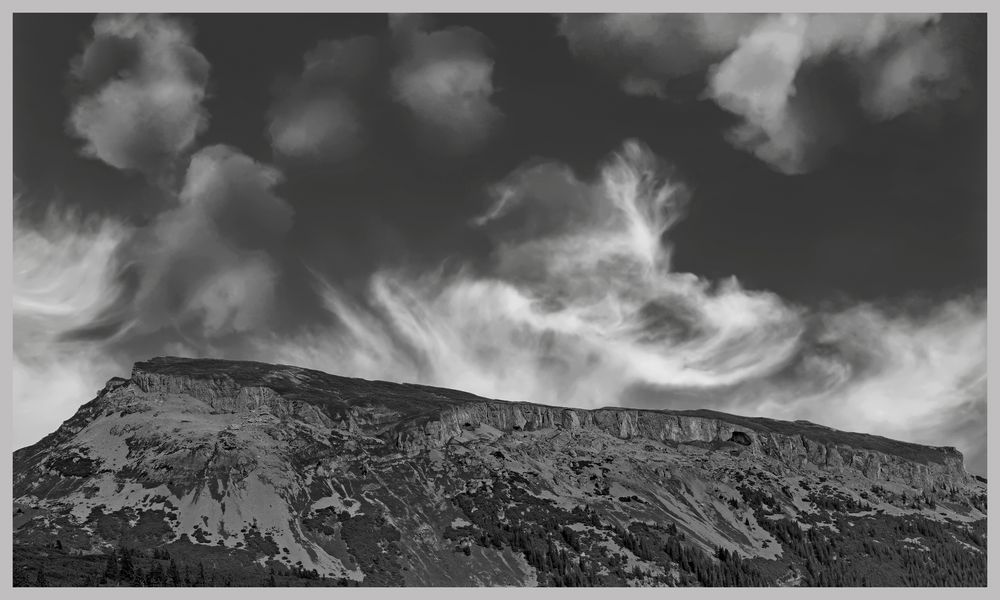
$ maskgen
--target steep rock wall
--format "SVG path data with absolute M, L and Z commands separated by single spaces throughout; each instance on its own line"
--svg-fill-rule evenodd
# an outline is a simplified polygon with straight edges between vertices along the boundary
M 445 402 L 417 418 L 394 420 L 392 411 L 372 404 L 369 398 L 364 405 L 354 404 L 337 396 L 337 401 L 323 405 L 287 399 L 266 385 L 242 386 L 226 375 L 193 378 L 142 369 L 137 365 L 129 382 L 145 393 L 187 394 L 222 412 L 239 412 L 267 410 L 279 418 L 295 418 L 314 425 L 381 437 L 404 453 L 416 453 L 440 447 L 461 434 L 463 427 L 485 424 L 504 432 L 556 428 L 571 430 L 593 428 L 622 439 L 638 438 L 670 443 L 709 443 L 736 442 L 754 454 L 774 457 L 791 469 L 814 468 L 833 473 L 852 473 L 877 481 L 893 481 L 924 488 L 967 483 L 970 477 L 964 470 L 961 454 L 954 450 L 934 449 L 937 460 L 916 461 L 884 452 L 813 439 L 807 434 L 787 434 L 761 430 L 720 419 L 660 411 L 613 408 L 591 410 L 482 399 L 473 399 L 461 403 Z M 121 380 L 110 382 L 104 391 L 122 388 Z

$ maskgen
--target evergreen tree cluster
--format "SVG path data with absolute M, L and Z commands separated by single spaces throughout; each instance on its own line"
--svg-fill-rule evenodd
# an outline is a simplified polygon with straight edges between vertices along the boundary
M 714 557 L 685 542 L 686 538 L 674 522 L 659 526 L 632 522 L 628 526 L 606 522 L 593 508 L 577 506 L 569 512 L 527 493 L 514 473 L 509 480 L 496 480 L 490 492 L 478 491 L 459 494 L 453 500 L 473 525 L 460 528 L 448 527 L 445 538 L 470 541 L 484 547 L 499 549 L 507 547 L 522 554 L 530 565 L 537 570 L 539 584 L 550 586 L 576 586 L 621 585 L 631 581 L 659 585 L 674 585 L 668 574 L 675 564 L 682 573 L 681 585 L 722 586 L 768 586 L 768 580 L 750 563 L 735 553 L 721 549 Z M 603 542 L 612 541 L 622 548 L 622 553 L 609 550 Z

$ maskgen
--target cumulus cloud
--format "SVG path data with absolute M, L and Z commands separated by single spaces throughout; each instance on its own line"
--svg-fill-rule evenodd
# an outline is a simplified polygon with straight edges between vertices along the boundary
M 449 153 L 462 153 L 474 150 L 486 141 L 503 116 L 493 101 L 494 88 L 492 79 L 494 62 L 488 53 L 488 41 L 480 32 L 467 27 L 458 27 L 428 32 L 416 29 L 421 23 L 413 19 L 395 19 L 393 27 L 402 57 L 391 70 L 390 78 L 393 98 L 413 114 L 428 143 Z
M 169 329 L 182 336 L 204 341 L 251 330 L 269 318 L 280 274 L 271 253 L 293 224 L 293 209 L 272 189 L 282 180 L 278 171 L 226 146 L 211 146 L 193 154 L 176 206 L 159 215 L 145 227 L 126 227 L 103 221 L 92 236 L 70 219 L 56 216 L 43 229 L 25 231 L 16 250 L 25 257 L 24 276 L 18 283 L 17 302 L 34 312 L 65 310 L 65 320 L 57 327 L 62 337 L 107 344 Z M 31 322 L 18 323 L 26 338 L 38 340 L 45 347 L 52 338 L 31 333 Z M 87 299 L 88 310 L 79 306 Z
M 362 147 L 365 141 L 365 120 L 361 107 L 379 65 L 381 49 L 378 41 L 373 36 L 360 36 L 342 40 L 325 40 L 305 55 L 302 74 L 290 85 L 282 88 L 269 114 L 268 135 L 275 150 L 282 156 L 326 162 L 337 162 L 350 157 Z
M 411 123 L 417 139 L 427 149 L 450 156 L 472 152 L 486 141 L 503 116 L 493 102 L 493 60 L 488 56 L 488 39 L 474 29 L 462 27 L 431 31 L 430 19 L 421 14 L 390 15 L 387 34 L 379 37 L 367 35 L 321 42 L 305 55 L 302 73 L 291 83 L 279 86 L 275 101 L 269 112 L 268 136 L 275 151 L 282 157 L 313 162 L 340 162 L 358 154 L 376 139 L 384 115 L 370 107 L 388 101 L 399 105 Z
M 209 63 L 194 47 L 191 32 L 177 20 L 153 15 L 116 15 L 98 17 L 93 23 L 93 38 L 73 63 L 71 74 L 81 92 L 72 109 L 68 123 L 71 133 L 85 140 L 84 153 L 117 168 L 157 174 L 171 165 L 176 158 L 191 148 L 197 137 L 207 126 L 208 116 L 203 106 L 209 74 Z
M 805 40 L 806 18 L 798 15 L 787 15 L 771 19 L 758 28 L 723 62 L 714 71 L 709 86 L 709 94 L 725 109 L 743 116 L 747 120 L 730 134 L 730 139 L 735 145 L 750 148 L 763 160 L 786 171 L 795 171 L 804 161 L 803 154 L 808 133 L 798 122 L 788 105 L 793 94 L 795 77 L 805 54 Z
M 311 99 L 292 110 L 285 109 L 275 114 L 271 122 L 269 133 L 274 148 L 283 156 L 315 158 L 335 162 L 351 156 L 362 141 L 361 117 L 355 103 L 345 95 L 333 93 L 326 97 Z
M 570 15 L 561 18 L 560 30 L 575 55 L 614 75 L 628 94 L 669 97 L 671 85 L 683 76 L 706 73 L 705 95 L 743 120 L 726 135 L 731 144 L 752 153 L 778 171 L 790 174 L 806 172 L 821 164 L 829 150 L 844 141 L 844 122 L 822 89 L 811 89 L 809 71 L 831 63 L 845 64 L 852 75 L 849 94 L 868 120 L 879 121 L 926 109 L 960 96 L 968 84 L 955 28 L 935 14 L 787 14 L 783 15 Z
M 728 57 L 712 69 L 707 92 L 722 107 L 744 118 L 744 122 L 730 133 L 729 138 L 734 145 L 752 152 L 779 171 L 793 174 L 811 170 L 838 139 L 824 135 L 819 122 L 834 115 L 815 114 L 815 104 L 797 85 L 803 83 L 799 72 L 813 62 L 834 57 L 852 64 L 862 74 L 858 82 L 859 102 L 871 118 L 878 120 L 889 118 L 949 96 L 960 75 L 947 47 L 941 43 L 941 30 L 924 28 L 937 20 L 934 15 L 779 15 L 763 20 Z
M 14 219 L 14 409 L 26 444 L 48 431 L 108 378 L 126 370 L 137 354 L 219 355 L 298 364 L 349 375 L 444 385 L 493 397 L 587 407 L 637 403 L 653 407 L 705 407 L 821 423 L 925 443 L 960 446 L 971 469 L 985 473 L 985 297 L 975 296 L 916 307 L 887 303 L 807 310 L 769 292 L 744 288 L 735 278 L 710 280 L 673 269 L 670 231 L 685 216 L 689 192 L 673 171 L 639 142 L 628 142 L 586 180 L 562 163 L 535 159 L 491 186 L 492 202 L 472 223 L 492 240 L 494 253 L 486 265 L 461 264 L 426 273 L 386 267 L 374 272 L 361 298 L 316 275 L 316 292 L 330 322 L 294 332 L 273 326 L 283 273 L 274 251 L 293 226 L 294 210 L 277 192 L 282 173 L 228 146 L 214 146 L 192 153 L 171 207 L 143 227 L 53 211 L 38 223 Z M 559 22 L 574 54 L 607 70 L 628 94 L 672 97 L 674 81 L 704 73 L 707 97 L 742 119 L 728 139 L 784 173 L 812 169 L 839 139 L 836 114 L 828 114 L 806 76 L 819 65 L 839 61 L 852 73 L 858 107 L 871 120 L 891 119 L 959 96 L 967 83 L 952 33 L 935 15 L 570 15 Z M 168 17 L 120 16 L 95 20 L 93 38 L 72 67 L 80 96 L 70 116 L 71 131 L 86 141 L 85 152 L 115 167 L 158 175 L 182 165 L 208 119 L 202 107 L 209 69 L 184 27 Z M 426 20 L 406 16 L 389 22 L 398 60 L 387 76 L 393 97 L 419 122 L 422 139 L 452 153 L 469 152 L 484 143 L 502 116 L 493 102 L 492 64 L 483 35 L 466 28 L 431 31 Z M 370 127 L 361 106 L 378 91 L 387 53 L 384 41 L 364 36 L 320 43 L 306 55 L 301 75 L 278 95 L 269 115 L 268 135 L 279 157 L 339 162 L 365 145 Z
M 176 205 L 141 228 L 96 216 L 85 219 L 72 212 L 51 211 L 37 224 L 21 217 L 15 220 L 14 253 L 14 347 L 15 413 L 24 429 L 17 443 L 30 443 L 52 430 L 82 402 L 90 399 L 108 378 L 127 372 L 136 356 L 174 352 L 190 355 L 228 355 L 239 351 L 243 338 L 272 321 L 281 273 L 271 251 L 292 226 L 293 210 L 273 189 L 282 179 L 278 171 L 226 146 L 209 146 L 192 155 Z
M 905 41 L 887 48 L 872 64 L 860 67 L 862 72 L 861 101 L 863 109 L 875 119 L 889 119 L 905 113 L 959 97 L 968 87 L 965 64 L 960 54 L 954 50 L 959 44 L 950 30 L 943 27 L 925 27 L 917 31 L 904 31 Z
M 273 189 L 281 180 L 281 174 L 272 167 L 261 164 L 229 146 L 210 146 L 192 156 L 177 207 L 159 216 L 149 228 L 141 232 L 124 251 L 140 273 L 140 280 L 132 308 L 136 327 L 149 330 L 168 325 L 188 328 L 197 335 L 208 337 L 250 329 L 263 321 L 274 294 L 277 272 L 268 252 L 293 225 L 293 210 Z
M 573 55 L 593 64 L 618 80 L 623 90 L 633 95 L 670 96 L 670 82 L 674 79 L 699 72 L 722 59 L 738 45 L 741 36 L 749 32 L 760 17 L 756 15 L 724 14 L 651 14 L 624 13 L 620 14 L 568 14 L 560 17 L 559 31 L 566 39 Z
M 14 304 L 16 413 L 22 416 L 28 442 L 55 428 L 54 420 L 93 395 L 108 378 L 126 371 L 137 355 L 184 349 L 193 354 L 229 354 L 239 347 L 240 338 L 272 318 L 281 273 L 273 251 L 292 226 L 294 209 L 274 191 L 282 180 L 281 172 L 225 145 L 208 146 L 189 155 L 208 118 L 203 108 L 209 65 L 193 47 L 191 33 L 178 21 L 163 16 L 99 16 L 94 23 L 94 35 L 71 69 L 80 97 L 71 110 L 70 130 L 87 141 L 85 152 L 117 168 L 138 170 L 159 181 L 174 204 L 145 225 L 128 225 L 96 216 L 84 219 L 71 211 L 51 212 L 36 223 L 19 213 L 22 186 L 15 186 L 15 285 Z M 187 157 L 188 167 L 176 184 L 173 175 Z
M 191 158 L 184 186 L 180 194 L 183 210 L 191 210 L 205 216 L 228 239 L 243 247 L 252 248 L 268 245 L 287 232 L 292 226 L 293 209 L 272 189 L 283 180 L 278 169 L 260 163 L 229 146 L 217 145 L 202 149 Z

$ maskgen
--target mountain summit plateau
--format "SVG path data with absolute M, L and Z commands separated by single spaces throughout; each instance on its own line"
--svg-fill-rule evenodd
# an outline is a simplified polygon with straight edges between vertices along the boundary
M 807 423 L 745 417 L 707 410 L 582 409 L 488 399 L 450 389 L 340 377 L 297 367 L 240 361 L 164 357 L 136 363 L 129 378 L 115 378 L 51 435 L 14 453 L 14 560 L 16 584 L 79 585 L 304 585 L 447 586 L 622 585 L 719 586 L 804 585 L 986 585 L 986 483 L 964 471 L 962 455 L 953 448 L 924 446 Z

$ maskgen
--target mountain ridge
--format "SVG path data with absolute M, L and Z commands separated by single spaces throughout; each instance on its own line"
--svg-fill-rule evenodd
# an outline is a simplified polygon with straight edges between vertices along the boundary
M 136 363 L 129 378 L 115 378 L 57 430 L 34 445 L 15 451 L 14 502 L 27 518 L 15 532 L 22 544 L 52 543 L 54 537 L 83 557 L 124 543 L 185 557 L 204 556 L 225 572 L 268 568 L 283 573 L 314 573 L 324 581 L 401 585 L 633 584 L 647 580 L 659 585 L 713 584 L 716 578 L 761 584 L 806 578 L 792 538 L 824 522 L 836 528 L 890 524 L 900 533 L 916 518 L 948 544 L 954 535 L 967 536 L 971 561 L 979 560 L 978 529 L 985 524 L 985 486 L 965 472 L 960 452 L 806 424 L 715 412 L 617 408 L 582 409 L 491 399 L 444 388 L 348 378 L 292 366 L 242 361 L 162 357 Z M 649 548 L 659 547 L 711 555 L 720 550 L 752 560 L 770 575 L 711 571 L 687 572 L 674 559 Z M 514 520 L 543 540 L 549 524 L 566 521 L 581 529 L 544 553 L 515 534 Z M 650 547 L 636 555 L 642 578 L 623 571 L 615 550 L 641 541 Z M 576 567 L 550 571 L 561 553 L 580 554 Z M 579 535 L 592 542 L 589 551 L 566 541 Z M 504 497 L 508 508 L 480 510 Z M 422 556 L 434 556 L 444 567 L 432 569 Z M 532 522 L 510 511 L 523 505 Z M 791 518 L 796 529 L 773 529 Z M 686 545 L 670 546 L 676 533 Z M 368 536 L 379 538 L 376 553 Z
M 524 401 L 516 401 L 482 397 L 471 393 L 443 387 L 332 375 L 321 371 L 288 365 L 239 360 L 203 359 L 163 356 L 135 363 L 130 381 L 139 381 L 144 374 L 169 374 L 179 371 L 183 376 L 195 379 L 239 375 L 245 375 L 263 367 L 269 371 L 295 371 L 346 382 L 361 382 L 383 386 L 400 386 L 405 389 L 425 391 L 432 394 L 443 393 L 473 402 L 503 402 L 516 405 L 537 406 L 555 410 L 570 410 L 589 413 L 609 411 L 674 415 L 717 419 L 763 431 L 785 432 L 796 427 L 805 427 L 811 437 L 821 438 L 823 433 L 831 432 L 836 435 L 847 436 L 866 449 L 877 449 L 881 446 L 891 445 L 896 448 L 891 451 L 905 458 L 911 458 L 913 454 L 925 453 L 928 460 L 943 462 L 945 458 L 962 457 L 961 453 L 953 446 L 933 446 L 897 440 L 873 434 L 839 430 L 805 420 L 787 421 L 765 417 L 740 415 L 709 409 L 654 409 L 611 406 L 592 408 L 571 407 Z M 253 384 L 269 388 L 275 382 L 262 378 L 234 382 L 243 387 Z
M 537 407 L 550 411 L 570 411 L 578 415 L 606 413 L 633 415 L 653 415 L 713 419 L 767 434 L 800 435 L 820 443 L 839 444 L 896 456 L 919 463 L 935 462 L 953 468 L 964 463 L 961 453 L 953 447 L 936 447 L 901 441 L 866 433 L 841 431 L 806 421 L 785 421 L 763 417 L 749 417 L 705 409 L 678 410 L 664 409 L 644 409 L 625 407 L 602 407 L 590 409 L 551 405 L 541 403 L 493 399 L 447 388 L 416 384 L 376 381 L 333 375 L 320 371 L 285 365 L 274 365 L 252 361 L 232 361 L 217 359 L 189 359 L 174 357 L 159 357 L 146 361 L 138 362 L 133 366 L 132 381 L 152 381 L 151 376 L 176 374 L 195 379 L 208 379 L 231 378 L 238 387 L 252 388 L 257 387 L 273 389 L 279 396 L 287 381 L 275 380 L 274 375 L 282 373 L 299 373 L 319 377 L 324 384 L 348 382 L 379 386 L 382 390 L 395 386 L 411 394 L 405 398 L 405 402 L 414 403 L 412 392 L 416 391 L 433 396 L 435 400 L 444 400 L 443 405 L 452 405 L 457 401 L 493 404 L 499 402 L 518 407 Z M 307 394 L 293 394 L 291 399 L 328 406 L 329 396 L 318 399 Z M 427 413 L 409 417 L 428 417 Z M 962 465 L 959 476 L 966 473 Z

